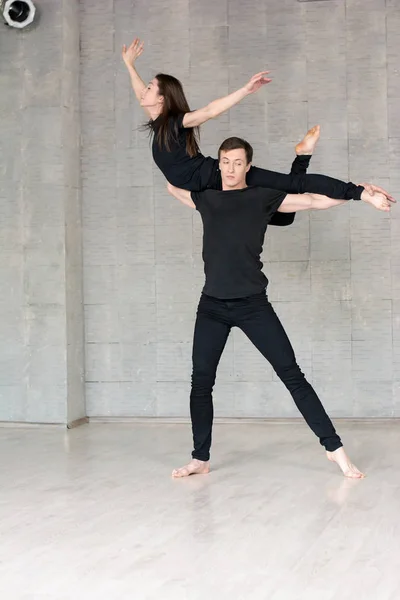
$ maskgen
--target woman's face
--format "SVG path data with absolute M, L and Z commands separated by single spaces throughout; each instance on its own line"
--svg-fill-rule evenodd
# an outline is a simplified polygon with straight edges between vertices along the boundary
M 140 105 L 143 107 L 149 108 L 154 107 L 161 106 L 163 101 L 163 97 L 159 93 L 158 81 L 155 77 L 147 86 L 144 90 L 142 94 Z

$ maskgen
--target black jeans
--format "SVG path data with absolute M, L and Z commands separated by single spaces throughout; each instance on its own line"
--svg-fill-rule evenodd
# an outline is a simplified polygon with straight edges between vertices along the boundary
M 192 457 L 204 461 L 209 460 L 212 435 L 213 409 L 212 393 L 218 364 L 231 329 L 235 326 L 239 327 L 256 347 L 270 363 L 281 380 L 290 392 L 297 407 L 310 427 L 327 451 L 334 451 L 343 445 L 332 423 L 313 388 L 306 380 L 297 363 L 293 349 L 282 325 L 264 292 L 245 298 L 226 300 L 217 299 L 202 294 L 198 307 L 193 346 L 193 366 L 190 405 L 194 446 Z

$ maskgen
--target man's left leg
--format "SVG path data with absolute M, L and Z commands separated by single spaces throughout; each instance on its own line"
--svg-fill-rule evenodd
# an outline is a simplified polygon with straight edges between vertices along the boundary
M 281 323 L 266 295 L 258 295 L 247 299 L 248 304 L 246 310 L 238 310 L 236 324 L 240 327 L 250 340 L 271 364 L 277 374 L 290 392 L 297 407 L 312 430 L 325 448 L 329 459 L 337 463 L 347 477 L 363 477 L 362 473 L 352 464 L 345 453 L 340 439 L 320 400 L 312 387 L 305 378 L 297 363 L 293 349 Z

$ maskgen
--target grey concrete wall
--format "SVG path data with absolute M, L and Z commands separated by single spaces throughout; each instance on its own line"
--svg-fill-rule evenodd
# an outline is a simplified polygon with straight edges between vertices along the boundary
M 137 2 L 103 0 L 95 3 L 82 1 L 82 73 L 83 181 L 87 386 L 88 415 L 188 416 L 191 344 L 196 304 L 202 283 L 200 218 L 165 194 L 165 181 L 152 163 L 147 137 L 136 129 L 145 118 L 137 106 L 125 69 L 119 57 L 120 47 L 138 35 L 146 41 L 146 49 L 136 66 L 146 81 L 160 71 L 171 72 L 182 80 L 193 108 L 242 86 L 250 75 L 265 68 L 271 68 L 274 82 L 266 89 L 202 129 L 202 151 L 214 155 L 222 138 L 233 134 L 247 137 L 255 147 L 255 164 L 288 172 L 295 144 L 311 124 L 321 123 L 322 138 L 312 162 L 312 170 L 356 181 L 373 180 L 400 194 L 400 178 L 397 171 L 400 143 L 399 97 L 400 7 L 394 0 L 344 1 L 301 3 L 291 0 L 217 0 L 189 0 Z M 399 299 L 399 210 L 389 216 L 364 205 L 350 205 L 322 214 L 299 214 L 293 228 L 269 231 L 264 256 L 270 283 L 270 297 L 293 342 L 299 361 L 331 413 L 337 416 L 399 416 Z M 216 414 L 228 416 L 297 416 L 291 399 L 270 368 L 239 330 L 233 333 L 221 361 L 215 393 Z
M 1 330 L 0 365 L 0 420 L 15 421 L 66 423 L 85 416 L 83 364 L 82 242 L 81 227 L 79 83 L 79 14 L 77 0 L 40 0 L 41 22 L 31 30 L 18 31 L 10 28 L 2 28 L 0 41 L 1 73 L 0 142 L 1 146 L 0 237 L 1 242 L 0 261 L 1 290 L 0 294 Z
M 80 5 L 81 182 L 77 166 L 79 130 L 77 59 L 78 16 L 69 2 L 41 0 L 42 16 L 40 27 L 28 33 L 2 30 L 0 83 L 1 217 L 1 279 L 0 420 L 66 421 L 84 415 L 82 388 L 83 357 L 82 282 L 80 247 L 80 192 L 83 206 L 87 414 L 91 416 L 188 416 L 191 342 L 197 300 L 202 286 L 200 217 L 167 195 L 163 178 L 152 163 L 148 139 L 138 128 L 145 118 L 136 104 L 120 54 L 121 45 L 139 34 L 147 43 L 137 67 L 145 80 L 159 71 L 171 72 L 182 80 L 193 108 L 240 87 L 252 73 L 270 67 L 275 82 L 202 130 L 202 151 L 214 155 L 221 140 L 231 134 L 245 136 L 255 147 L 255 164 L 288 172 L 294 145 L 310 125 L 320 122 L 323 135 L 310 170 L 357 181 L 371 180 L 384 185 L 400 197 L 400 120 L 398 110 L 400 94 L 400 7 L 396 0 L 336 0 L 306 4 L 291 0 L 218 0 L 139 1 L 83 0 Z M 366 205 L 350 204 L 330 212 L 298 215 L 293 228 L 269 230 L 264 256 L 270 297 L 291 338 L 300 363 L 332 416 L 399 416 L 400 396 L 400 213 L 380 214 Z M 239 331 L 234 331 L 221 361 L 215 393 L 216 414 L 228 416 L 298 416 L 290 398 L 269 367 Z

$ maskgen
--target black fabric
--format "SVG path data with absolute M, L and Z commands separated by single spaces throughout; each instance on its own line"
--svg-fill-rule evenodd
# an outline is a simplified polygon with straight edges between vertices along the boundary
M 191 158 L 186 152 L 186 138 L 188 130 L 182 124 L 184 113 L 169 118 L 169 126 L 176 141 L 172 142 L 170 151 L 158 144 L 157 138 L 160 122 L 159 118 L 153 121 L 154 136 L 152 146 L 153 157 L 156 164 L 170 183 L 185 190 L 199 192 L 209 188 L 221 190 L 222 186 L 221 176 L 218 165 L 218 160 L 199 154 Z M 364 187 L 322 175 L 306 174 L 310 156 L 299 156 L 294 159 L 290 174 L 284 174 L 252 166 L 247 175 L 246 182 L 248 186 L 258 186 L 283 191 L 287 193 L 319 193 L 335 199 L 359 200 Z M 270 225 L 285 226 L 292 224 L 295 218 L 295 213 L 276 213 L 271 220 Z
M 174 117 L 170 117 L 168 121 L 168 126 L 174 139 L 170 146 L 170 152 L 164 146 L 160 146 L 157 139 L 157 134 L 160 124 L 160 118 L 156 119 L 153 123 L 154 136 L 152 146 L 153 159 L 168 181 L 174 186 L 191 191 L 199 191 L 207 188 L 208 184 L 212 177 L 217 166 L 215 159 L 208 157 L 204 157 L 201 153 L 191 158 L 186 151 L 186 137 L 188 129 L 185 129 L 182 124 L 184 113 Z
M 210 189 L 203 192 L 191 192 L 193 201 L 202 218 L 204 230 L 203 239 L 203 257 L 206 280 L 203 292 L 217 298 L 238 298 L 258 293 L 266 288 L 268 281 L 262 271 L 263 264 L 260 259 L 267 225 L 287 194 L 276 190 L 248 187 L 239 190 L 219 191 Z
M 356 200 L 360 200 L 362 191 L 364 190 L 363 186 L 358 186 L 350 182 L 347 183 L 340 180 L 323 175 L 302 173 L 297 173 L 283 174 L 251 166 L 247 178 L 248 185 L 267 187 L 284 191 L 288 193 L 312 193 L 325 195 L 333 199 Z
M 364 186 L 358 186 L 350 182 L 348 183 L 324 175 L 308 174 L 306 172 L 307 165 L 302 169 L 302 162 L 297 160 L 304 157 L 295 157 L 290 174 L 284 174 L 252 166 L 247 174 L 246 180 L 247 186 L 256 186 L 283 191 L 292 194 L 307 193 L 322 194 L 334 199 L 355 200 L 360 200 L 362 191 L 364 190 Z M 222 182 L 220 170 L 216 169 L 213 178 L 208 187 L 215 189 L 222 189 Z M 311 158 L 307 156 L 308 162 Z
M 190 405 L 194 446 L 193 458 L 204 461 L 209 460 L 212 435 L 213 409 L 212 393 L 219 361 L 232 327 L 236 326 L 241 329 L 260 352 L 270 363 L 278 376 L 289 391 L 297 407 L 311 429 L 319 439 L 325 449 L 332 452 L 343 445 L 315 391 L 305 378 L 297 363 L 293 349 L 281 323 L 264 292 L 247 298 L 232 300 L 222 300 L 202 295 L 198 308 L 193 345 L 193 366 Z M 240 452 L 239 446 L 236 453 Z
M 191 191 L 201 191 L 208 188 L 222 189 L 221 178 L 217 160 L 210 157 L 204 157 L 201 153 L 191 158 L 186 152 L 186 137 L 187 131 L 182 124 L 184 114 L 169 118 L 169 126 L 177 139 L 172 144 L 169 153 L 165 147 L 160 148 L 156 138 L 159 125 L 159 118 L 153 122 L 154 135 L 153 142 L 153 157 L 155 162 L 169 182 L 178 187 Z M 303 157 L 296 157 L 290 174 L 284 174 L 252 166 L 247 175 L 246 181 L 249 186 L 258 186 L 283 191 L 287 193 L 304 193 L 308 192 L 322 194 L 335 199 L 359 200 L 364 186 L 357 186 L 351 182 L 347 183 L 324 175 L 306 174 L 308 164 L 304 167 Z
M 299 156 L 296 156 L 292 164 L 290 171 L 290 175 L 298 175 L 307 173 L 307 170 L 311 159 L 311 155 L 303 155 Z M 274 225 L 278 227 L 285 227 L 292 224 L 297 213 L 280 213 L 276 212 L 272 217 L 268 225 Z M 219 169 L 218 161 L 216 160 L 210 182 L 208 186 L 210 189 L 222 190 L 222 181 Z M 246 180 L 247 185 L 250 185 L 247 178 Z M 272 171 L 266 171 L 266 173 L 272 173 Z M 269 187 L 261 185 L 260 187 Z M 264 172 L 263 169 L 259 169 L 259 170 Z

